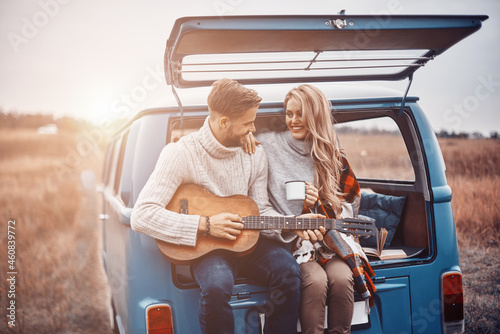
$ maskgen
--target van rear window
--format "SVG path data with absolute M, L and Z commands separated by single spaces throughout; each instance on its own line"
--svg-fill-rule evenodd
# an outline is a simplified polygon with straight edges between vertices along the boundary
M 335 127 L 341 147 L 344 151 L 352 168 L 358 178 L 378 179 L 408 181 L 415 181 L 415 176 L 411 160 L 399 128 L 392 118 L 388 117 L 380 117 L 380 118 L 360 120 L 336 124 Z

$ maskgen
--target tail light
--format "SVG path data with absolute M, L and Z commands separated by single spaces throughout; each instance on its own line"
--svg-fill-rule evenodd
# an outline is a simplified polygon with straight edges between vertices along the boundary
M 167 304 L 156 304 L 149 306 L 146 310 L 146 314 L 147 334 L 173 334 L 173 325 L 171 307 Z
M 462 276 L 460 272 L 454 272 L 456 271 L 443 274 L 442 279 L 442 303 L 444 331 L 446 333 L 464 333 L 464 316 L 463 295 Z

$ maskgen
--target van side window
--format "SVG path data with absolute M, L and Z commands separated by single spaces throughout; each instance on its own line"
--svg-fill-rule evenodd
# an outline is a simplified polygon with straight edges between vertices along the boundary
M 116 168 L 116 172 L 113 189 L 115 194 L 119 194 L 120 192 L 122 169 L 123 169 L 123 159 L 127 142 L 128 134 L 128 130 L 122 137 L 120 141 L 117 144 L 116 150 L 118 151 L 117 162 Z M 118 146 L 119 144 L 119 150 L 118 150 Z
M 107 148 L 105 162 L 105 167 L 103 171 L 102 177 L 102 181 L 103 185 L 107 185 L 108 184 L 111 171 L 112 158 L 114 145 L 110 143 Z
M 121 141 L 121 138 L 117 138 L 119 139 L 115 139 L 112 143 L 113 146 L 111 155 L 110 168 L 109 174 L 106 181 L 106 185 L 111 188 L 113 188 L 115 179 L 117 164 L 119 149 Z
M 415 176 L 412 164 L 404 140 L 398 127 L 392 118 L 388 117 L 381 117 L 379 118 L 360 120 L 337 124 L 335 126 L 341 147 L 345 152 L 349 162 L 355 173 L 358 178 L 378 179 L 408 181 L 415 181 Z

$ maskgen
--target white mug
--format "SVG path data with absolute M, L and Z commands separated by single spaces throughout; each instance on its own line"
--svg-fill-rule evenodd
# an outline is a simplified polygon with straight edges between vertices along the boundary
M 305 192 L 306 186 L 305 181 L 287 181 L 286 183 L 285 181 L 286 189 L 286 196 L 287 200 L 305 200 Z

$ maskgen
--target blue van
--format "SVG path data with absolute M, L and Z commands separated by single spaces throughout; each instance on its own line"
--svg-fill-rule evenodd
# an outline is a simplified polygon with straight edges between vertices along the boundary
M 257 90 L 263 99 L 256 120 L 256 129 L 283 130 L 283 98 L 291 88 L 301 83 L 310 83 L 318 86 L 332 102 L 336 128 L 340 144 L 344 150 L 363 190 L 360 214 L 376 219 L 377 227 L 387 230 L 387 239 L 377 248 L 376 240 L 361 239 L 376 275 L 373 280 L 377 290 L 372 309 L 368 313 L 362 301 L 356 301 L 351 331 L 358 333 L 460 333 L 464 332 L 463 293 L 456 234 L 451 205 L 452 192 L 447 183 L 443 158 L 433 130 L 418 102 L 418 98 L 407 94 L 415 72 L 456 43 L 479 29 L 488 16 L 361 16 L 340 14 L 313 16 L 259 16 L 187 17 L 176 20 L 166 45 L 165 73 L 170 92 L 167 100 L 160 106 L 141 111 L 113 136 L 106 153 L 102 189 L 102 254 L 111 292 L 110 310 L 113 329 L 120 333 L 200 333 L 198 318 L 199 288 L 190 273 L 189 266 L 172 263 L 162 254 L 155 239 L 133 231 L 130 225 L 130 214 L 140 191 L 153 170 L 160 152 L 164 146 L 199 128 L 208 114 L 206 99 L 209 86 L 218 78 L 229 77 Z M 240 276 L 234 289 L 231 302 L 235 318 L 235 333 L 262 333 L 265 305 L 268 294 L 266 288 Z M 408 89 L 404 93 L 380 87 L 377 81 L 408 80 Z

